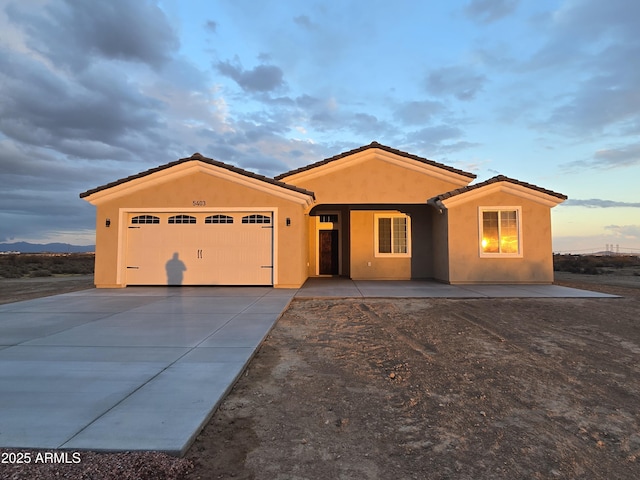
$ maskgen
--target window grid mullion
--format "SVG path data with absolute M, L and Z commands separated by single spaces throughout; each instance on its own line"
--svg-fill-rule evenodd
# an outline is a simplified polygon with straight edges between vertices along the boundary
M 501 229 L 502 223 L 502 211 L 499 210 L 497 211 L 498 215 L 498 252 L 503 254 L 502 249 L 502 233 Z

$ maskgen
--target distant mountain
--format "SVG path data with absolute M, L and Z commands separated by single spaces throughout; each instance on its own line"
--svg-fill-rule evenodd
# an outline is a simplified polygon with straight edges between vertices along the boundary
M 26 242 L 18 242 L 14 243 L 0 243 L 0 252 L 5 252 L 14 251 L 22 253 L 80 253 L 95 252 L 95 245 L 79 246 L 63 243 L 34 244 Z

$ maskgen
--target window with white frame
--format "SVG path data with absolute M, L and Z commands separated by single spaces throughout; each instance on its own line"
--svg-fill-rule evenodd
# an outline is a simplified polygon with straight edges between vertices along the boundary
M 399 257 L 408 257 L 411 255 L 410 234 L 410 217 L 403 214 L 377 214 L 374 216 L 375 232 L 375 256 L 380 257 L 388 256 Z
M 521 211 L 520 207 L 481 207 L 479 211 L 480 237 L 480 255 L 488 257 L 495 256 L 506 257 L 504 256 L 520 257 L 522 254 L 521 237 Z

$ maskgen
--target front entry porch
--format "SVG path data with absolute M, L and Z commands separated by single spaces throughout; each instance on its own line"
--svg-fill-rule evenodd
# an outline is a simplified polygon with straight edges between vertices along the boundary
M 309 213 L 308 233 L 309 237 L 309 258 L 308 277 L 342 276 L 354 279 L 389 279 L 394 280 L 425 279 L 434 278 L 434 217 L 438 213 L 426 204 L 323 204 L 315 206 Z

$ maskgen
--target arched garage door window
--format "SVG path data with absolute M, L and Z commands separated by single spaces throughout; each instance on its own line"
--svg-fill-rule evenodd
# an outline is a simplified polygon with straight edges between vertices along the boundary
M 233 222 L 233 217 L 226 215 L 220 214 L 215 215 L 209 216 L 205 218 L 205 224 L 232 224 Z
M 248 215 L 243 217 L 242 219 L 242 223 L 245 224 L 270 224 L 272 219 L 268 216 L 256 214 L 251 214 L 253 215 Z
M 168 222 L 170 224 L 195 224 L 196 222 L 196 217 L 191 216 L 187 215 L 177 215 L 169 217 Z
M 132 224 L 158 224 L 161 222 L 160 221 L 159 217 L 154 216 L 150 215 L 140 215 L 132 218 L 131 221 Z

